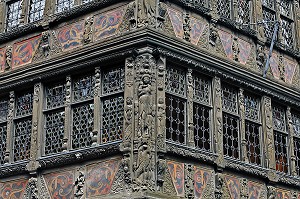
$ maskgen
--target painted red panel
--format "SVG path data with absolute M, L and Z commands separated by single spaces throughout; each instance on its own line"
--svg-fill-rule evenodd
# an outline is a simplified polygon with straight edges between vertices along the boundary
M 251 45 L 250 43 L 245 41 L 241 39 L 238 39 L 239 45 L 239 51 L 240 49 L 239 58 L 239 62 L 243 64 L 247 64 L 246 63 L 250 55 L 251 49 Z
M 280 72 L 278 67 L 279 65 L 279 59 L 277 54 L 276 53 L 272 53 L 272 57 L 270 59 L 270 66 L 272 73 L 274 77 L 274 78 L 279 79 L 280 77 Z
M 176 10 L 171 8 L 168 8 L 168 13 L 174 30 L 176 37 L 183 39 L 184 32 L 183 27 L 183 16 L 182 12 Z
M 26 186 L 28 181 L 25 179 L 20 179 L 16 181 L 7 182 L 3 183 L 0 184 L 0 199 L 16 199 L 23 198 L 24 190 L 25 192 Z
M 298 199 L 300 199 L 300 194 L 299 192 Z
M 110 192 L 111 187 L 114 181 L 115 175 L 119 168 L 120 160 L 108 160 L 110 161 L 103 162 L 89 166 L 88 169 L 86 182 L 87 190 L 87 197 L 99 196 L 102 195 L 109 194 Z
M 78 47 L 82 46 L 83 35 L 84 31 L 84 22 L 82 21 L 78 21 L 80 22 L 77 22 L 65 27 L 63 27 L 57 30 L 57 38 L 62 47 L 63 52 L 64 51 L 67 51 L 75 48 Z
M 122 22 L 126 8 L 127 7 L 122 7 L 112 11 L 106 12 L 95 16 L 94 19 L 95 34 L 94 35 L 95 40 L 99 40 L 104 39 L 108 37 L 116 34 L 120 25 Z
M 248 182 L 249 198 L 250 199 L 258 199 L 260 198 L 261 190 L 261 185 L 250 181 Z
M 290 83 L 288 84 L 292 84 L 293 76 L 294 78 L 295 71 L 297 64 L 297 63 L 291 61 L 285 58 L 284 58 L 285 74 L 285 82 Z
M 208 182 L 210 181 L 211 177 L 211 172 L 201 169 L 197 167 L 194 167 L 194 172 L 195 170 L 194 177 L 194 190 L 195 198 L 197 199 L 201 199 L 202 197 L 203 191 L 204 191 L 206 187 Z
M 5 68 L 5 48 L 1 48 L 0 51 L 0 71 L 3 71 Z
M 204 30 L 206 26 L 206 23 L 200 20 L 193 17 L 191 17 L 191 24 L 190 22 L 191 28 L 191 34 L 190 32 L 191 39 L 191 43 L 197 45 L 201 36 L 202 36 Z
M 37 50 L 41 40 L 41 35 L 39 35 L 32 38 L 16 43 L 13 45 L 12 60 L 12 66 L 13 68 L 21 66 L 32 62 L 32 60 Z
M 50 194 L 50 195 L 52 199 L 70 199 L 74 198 L 74 193 L 73 189 L 74 185 L 74 175 L 72 171 L 65 171 L 63 172 L 46 174 L 44 177 Z
M 178 163 L 170 161 L 167 162 L 168 167 L 173 183 L 178 196 L 184 196 L 184 164 L 182 163 Z
M 228 58 L 232 59 L 233 57 L 233 53 L 232 49 L 233 41 L 232 35 L 224 31 L 220 30 L 218 31 L 220 39 L 222 43 L 225 53 L 226 54 Z
M 276 197 L 277 195 L 276 199 L 291 199 L 290 192 L 288 191 L 277 189 L 276 192 Z
M 231 198 L 232 199 L 239 199 L 240 197 L 240 184 L 239 179 L 236 178 L 231 176 L 226 176 L 225 178 L 227 186 L 228 187 Z

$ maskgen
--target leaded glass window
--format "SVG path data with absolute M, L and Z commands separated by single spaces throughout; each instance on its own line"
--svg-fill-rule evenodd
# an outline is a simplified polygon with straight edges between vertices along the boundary
M 124 90 L 124 78 L 125 80 L 124 68 L 120 68 L 122 67 L 113 69 L 105 71 L 104 70 L 103 79 L 103 86 L 102 93 L 105 94 L 109 94 L 122 91 Z
M 176 95 L 185 96 L 186 94 L 186 73 L 180 69 L 168 67 L 167 69 L 166 78 L 166 91 Z
M 276 20 L 275 16 L 275 12 L 270 10 L 266 8 L 263 8 L 263 20 L 268 22 L 264 23 L 264 29 L 265 37 L 270 38 L 268 39 L 272 39 L 274 30 L 274 25 Z
M 195 75 L 194 78 L 194 101 L 197 101 L 206 104 L 210 104 L 211 86 L 210 88 L 211 83 L 210 81 L 201 77 Z
M 294 141 L 294 148 L 295 160 L 296 172 L 299 177 L 300 175 L 300 139 L 295 138 Z
M 8 100 L 6 99 L 0 99 L 0 122 L 6 121 L 7 120 L 8 110 Z
M 4 162 L 5 156 L 6 147 L 7 133 L 7 124 L 8 106 L 8 100 L 6 99 L 0 99 L 0 165 L 6 163 Z
M 223 145 L 224 155 L 238 159 L 239 157 L 239 120 L 238 118 L 225 113 L 223 113 Z
M 274 5 L 275 1 L 273 0 L 262 0 L 264 6 L 268 7 L 273 9 L 274 7 Z
M 217 3 L 217 12 L 219 16 L 230 19 L 231 17 L 231 0 L 218 0 Z
M 73 97 L 75 102 L 85 100 L 92 99 L 94 96 L 94 86 L 95 82 L 94 80 L 94 76 L 88 75 L 89 76 L 84 76 L 74 80 L 73 89 Z
M 293 25 L 292 21 L 286 18 L 283 18 L 283 16 L 281 20 L 282 36 L 282 43 L 287 46 L 292 46 L 293 44 Z
M 286 128 L 285 113 L 284 109 L 278 106 L 274 106 L 273 105 L 272 110 L 273 126 L 274 130 L 282 131 L 285 132 Z
M 106 143 L 115 141 L 120 140 L 122 139 L 123 129 L 124 99 L 124 97 L 120 96 L 115 96 L 117 97 L 112 96 L 104 99 L 102 105 L 102 131 L 101 137 L 102 143 Z
M 276 166 L 276 170 L 279 171 L 287 173 L 288 171 L 289 164 L 288 163 L 288 150 L 287 152 L 288 146 L 287 135 L 275 131 L 274 134 L 275 153 Z
M 65 88 L 65 84 L 60 83 L 53 86 L 47 87 L 46 88 L 46 107 L 47 109 L 51 109 L 63 106 L 65 102 L 66 94 Z
M 74 6 L 74 0 L 57 0 L 56 8 L 56 12 L 60 12 L 64 11 L 69 10 Z
M 280 0 L 280 13 L 286 16 L 290 16 L 291 14 L 291 1 L 289 0 Z
M 195 147 L 198 148 L 209 151 L 211 147 L 210 128 L 210 109 L 204 106 L 198 105 L 200 104 L 195 103 L 194 106 L 193 114 L 194 114 L 193 120 L 194 126 L 194 136 Z
M 292 121 L 295 135 L 298 136 L 300 136 L 300 115 L 296 114 L 292 114 Z
M 83 4 L 88 3 L 94 1 L 92 0 L 83 0 L 82 2 Z
M 232 113 L 236 113 L 238 112 L 237 103 L 237 91 L 233 88 L 228 85 L 224 86 L 222 86 L 222 103 L 223 111 L 231 112 Z
M 29 18 L 29 22 L 32 22 L 40 20 L 43 18 L 44 9 L 45 5 L 45 0 L 31 0 L 30 3 Z
M 13 149 L 14 155 L 14 161 L 24 160 L 29 159 L 30 155 L 31 137 L 32 126 L 32 122 L 31 118 L 27 118 L 29 119 L 22 119 L 15 122 L 14 141 L 14 145 Z
M 241 24 L 249 24 L 250 22 L 250 18 L 251 14 L 250 14 L 252 10 L 251 5 L 251 1 L 249 0 L 238 0 L 237 4 L 238 4 L 237 22 Z
M 184 144 L 185 142 L 185 135 L 186 137 L 185 131 L 185 127 L 186 123 L 185 119 L 186 111 L 186 104 L 185 100 L 169 95 L 166 95 L 166 127 L 167 127 L 166 131 L 166 135 L 168 140 Z
M 6 25 L 6 29 L 9 30 L 13 28 L 18 26 L 19 25 L 22 12 L 21 3 L 22 1 L 20 0 L 18 1 L 13 1 L 9 3 L 8 2 L 7 10 Z
M 246 94 L 245 94 L 244 98 L 245 108 L 245 115 L 246 119 L 257 121 L 259 121 L 260 117 L 260 112 L 259 99 L 250 95 Z
M 24 93 L 24 94 L 17 97 L 16 106 L 16 115 L 17 117 L 21 117 L 32 114 L 33 104 L 33 93 L 31 92 L 26 92 L 28 93 Z

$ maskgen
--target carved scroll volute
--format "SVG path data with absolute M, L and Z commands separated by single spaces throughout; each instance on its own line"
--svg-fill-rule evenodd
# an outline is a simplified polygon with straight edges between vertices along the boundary
M 266 144 L 264 146 L 264 152 L 266 168 L 272 169 L 276 169 L 275 154 L 274 138 L 273 131 L 272 112 L 271 102 L 271 98 L 266 96 L 264 96 L 263 99 L 263 111 L 262 115 L 263 121 L 263 131 L 264 139 Z
M 194 132 L 193 115 L 193 105 L 194 85 L 192 73 L 193 72 L 192 69 L 188 69 L 187 78 L 187 110 L 189 110 L 188 115 L 188 133 L 187 137 L 188 143 L 189 146 L 193 147 L 195 146 L 194 137 Z
M 213 123 L 215 124 L 214 129 L 214 135 L 215 151 L 217 155 L 218 153 L 218 159 L 217 157 L 216 164 L 217 162 L 218 166 L 223 167 L 224 165 L 223 146 L 223 129 L 222 110 L 222 100 L 221 85 L 221 81 L 219 77 L 215 77 L 213 82 L 214 92 L 214 110 L 215 120 L 217 120 Z
M 95 70 L 95 77 L 94 94 L 94 126 L 92 140 L 92 146 L 95 146 L 101 141 L 97 140 L 101 137 L 99 136 L 98 136 L 100 129 L 100 116 L 99 112 L 101 108 L 100 109 L 100 104 L 101 86 L 101 72 L 100 67 L 96 67 Z
M 8 114 L 7 119 L 7 139 L 6 141 L 7 145 L 5 153 L 5 163 L 9 163 L 10 161 L 10 151 L 12 148 L 12 138 L 13 124 L 14 111 L 15 103 L 15 95 L 14 91 L 11 91 L 9 94 Z
M 288 106 L 286 112 L 288 124 L 289 139 L 289 143 L 288 146 L 290 146 L 289 149 L 289 154 L 291 154 L 291 174 L 295 176 L 297 175 L 296 168 L 296 162 L 294 150 L 294 131 L 292 119 L 291 108 L 289 107 Z
M 244 96 L 244 91 L 243 89 L 239 89 L 239 107 L 240 119 L 240 123 L 241 129 L 240 127 L 241 136 L 241 140 L 242 160 L 248 162 L 247 152 L 246 145 L 247 144 L 245 136 L 245 113 Z

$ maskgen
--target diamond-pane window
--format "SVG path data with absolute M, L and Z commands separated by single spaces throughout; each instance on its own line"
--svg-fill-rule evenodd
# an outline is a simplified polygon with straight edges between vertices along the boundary
M 103 101 L 102 108 L 103 113 L 102 114 L 102 129 L 101 133 L 102 139 L 102 143 L 106 143 L 115 141 L 120 140 L 122 139 L 123 129 L 123 125 L 124 105 L 124 98 L 120 96 L 121 97 L 111 97 L 107 98 Z
M 223 145 L 224 155 L 226 155 L 230 157 L 238 159 L 239 157 L 239 119 L 228 114 L 224 113 L 223 114 Z
M 186 92 L 186 76 L 185 72 L 179 69 L 169 67 L 167 68 L 166 77 L 166 90 L 171 93 L 183 96 L 185 96 Z
M 124 68 L 115 68 L 115 69 L 104 71 L 103 78 L 103 86 L 102 93 L 105 94 L 113 93 L 123 91 L 124 89 L 124 78 L 125 80 Z
M 284 109 L 278 106 L 273 106 L 272 109 L 273 124 L 273 128 L 276 130 L 285 132 L 286 128 L 285 114 Z
M 286 16 L 290 16 L 291 14 L 291 1 L 289 0 L 280 0 L 280 13 Z
M 24 116 L 32 114 L 33 104 L 33 93 L 31 92 L 27 92 L 17 97 L 16 104 L 16 115 L 17 117 L 22 116 Z
M 5 121 L 7 120 L 8 110 L 8 100 L 6 99 L 0 99 L 0 123 L 1 121 Z
M 64 105 L 66 97 L 65 85 L 63 84 L 56 84 L 56 85 L 48 87 L 46 87 L 46 107 L 47 109 L 60 107 Z
M 166 97 L 166 135 L 168 140 L 180 143 L 185 143 L 185 117 L 186 113 L 185 109 L 186 103 L 184 100 L 168 95 Z
M 260 137 L 260 127 L 259 125 L 252 122 L 246 121 L 245 124 L 245 130 L 247 145 L 247 154 L 249 162 L 252 163 L 259 165 L 261 164 L 261 156 Z
M 30 155 L 31 138 L 32 124 L 32 120 L 30 119 L 23 119 L 15 122 L 14 141 L 13 151 L 14 155 L 14 161 L 24 160 L 29 159 Z
M 249 24 L 250 22 L 250 15 L 251 7 L 250 0 L 238 0 L 237 4 L 238 4 L 237 22 L 241 24 Z
M 300 115 L 294 114 L 292 114 L 292 121 L 295 135 L 300 136 Z
M 210 81 L 199 77 L 200 76 L 194 76 L 194 100 L 197 101 L 207 104 L 211 103 L 210 102 L 210 93 L 211 95 Z
M 276 18 L 275 17 L 275 12 L 272 11 L 267 9 L 263 9 L 263 17 L 264 21 L 269 21 L 271 22 L 264 23 L 264 29 L 265 37 L 268 37 L 266 38 L 272 39 L 274 30 L 274 26 Z
M 64 11 L 69 10 L 74 6 L 74 0 L 57 0 L 56 11 L 56 12 L 60 12 Z
M 296 139 L 295 137 L 294 142 L 294 152 L 295 156 L 296 170 L 297 175 L 300 176 L 300 139 Z
M 232 88 L 229 86 L 222 86 L 222 102 L 223 110 L 226 111 L 233 113 L 237 113 L 238 109 L 237 108 L 237 94 L 236 90 Z
M 287 173 L 288 171 L 289 164 L 288 163 L 288 148 L 287 135 L 280 133 L 275 131 L 274 134 L 275 156 L 276 164 L 276 170 L 279 171 Z
M 7 9 L 6 25 L 6 29 L 9 30 L 13 28 L 18 26 L 20 24 L 20 20 L 22 11 L 21 4 L 22 1 L 18 0 L 20 1 L 12 1 L 12 2 L 8 4 Z
M 292 23 L 293 24 L 291 20 L 287 19 L 284 19 L 282 16 L 281 20 L 282 36 L 282 43 L 287 46 L 292 46 L 293 44 L 293 27 Z
M 5 163 L 5 154 L 6 148 L 7 132 L 7 126 L 5 122 L 4 124 L 0 124 L 0 165 Z
M 73 115 L 72 120 L 73 118 L 72 127 L 72 145 L 73 149 L 75 149 L 87 147 L 91 146 L 92 142 L 92 137 L 94 118 L 94 107 L 93 103 L 87 103 L 79 105 L 73 108 Z
M 246 119 L 248 119 L 258 121 L 259 119 L 260 108 L 259 103 L 259 99 L 250 95 L 245 94 L 244 98 L 245 114 Z
M 231 1 L 229 0 L 217 0 L 217 12 L 219 16 L 230 19 L 231 15 Z
M 75 80 L 74 79 L 73 90 L 73 97 L 74 101 L 80 101 L 84 100 L 91 99 L 94 97 L 94 85 L 95 83 L 94 76 L 90 75 L 88 75 Z
M 193 111 L 194 117 L 193 115 L 194 131 L 194 137 L 195 147 L 201 149 L 209 151 L 210 149 L 211 144 L 210 131 L 210 109 L 206 107 L 194 103 Z
M 43 18 L 45 4 L 45 0 L 31 0 L 30 3 L 29 18 L 29 22 L 32 22 L 40 20 Z

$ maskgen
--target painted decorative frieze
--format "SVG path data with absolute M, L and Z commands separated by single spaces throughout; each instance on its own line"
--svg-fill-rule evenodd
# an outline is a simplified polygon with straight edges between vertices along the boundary
M 176 9 L 170 8 L 168 6 L 167 10 L 173 27 L 176 37 L 181 38 L 179 39 L 183 39 L 184 34 L 183 25 L 183 15 L 182 11 L 174 10 Z
M 5 48 L 0 48 L 0 71 L 4 71 L 5 67 Z
M 231 199 L 240 199 L 240 192 L 241 186 L 238 178 L 231 176 L 225 176 L 225 182 L 227 186 L 227 188 L 229 192 L 230 196 Z
M 191 23 L 190 21 L 191 30 L 191 34 L 190 32 L 191 38 L 191 43 L 195 45 L 197 45 L 200 39 L 203 35 L 205 28 L 209 25 L 203 21 L 200 20 L 194 17 L 191 17 Z
M 88 197 L 92 197 L 104 195 L 109 194 L 117 172 L 119 168 L 120 162 L 119 160 L 108 160 L 110 161 L 103 162 L 96 164 L 91 165 L 87 167 L 87 172 L 86 183 L 87 189 L 86 196 Z
M 291 199 L 291 195 L 290 191 L 285 190 L 281 189 L 276 189 L 276 199 Z
M 56 30 L 56 33 L 57 39 L 62 48 L 63 51 L 68 51 L 78 47 L 81 47 L 83 44 L 84 24 L 86 23 L 82 20 L 66 26 L 65 26 Z
M 250 43 L 245 41 L 241 39 L 238 39 L 240 54 L 239 52 L 239 57 L 238 59 L 240 63 L 245 65 L 249 57 L 251 52 L 251 48 L 252 48 Z
M 74 172 L 72 171 L 62 171 L 64 172 L 51 173 L 44 175 L 44 178 L 50 195 L 52 199 L 70 199 L 74 198 Z
M 19 179 L 15 181 L 2 182 L 2 184 L 0 181 L 0 199 L 15 199 L 24 198 L 24 194 L 28 181 L 29 180 L 23 179 Z
M 233 59 L 233 52 L 232 48 L 233 42 L 233 38 L 231 34 L 221 30 L 218 30 L 219 37 L 223 46 L 225 53 L 228 58 Z
M 127 8 L 127 6 L 123 6 L 114 10 L 96 15 L 94 17 L 94 39 L 95 41 L 102 40 L 106 38 L 117 34 L 119 29 L 120 24 L 122 23 L 125 12 Z
M 261 185 L 257 183 L 250 181 L 248 183 L 248 191 L 249 199 L 260 199 L 260 197 L 262 189 Z
M 292 84 L 296 69 L 297 65 L 298 64 L 286 58 L 283 59 L 284 68 L 285 82 L 289 84 Z
M 208 196 L 205 196 L 203 197 L 204 194 L 203 194 L 209 186 L 209 185 L 211 182 L 212 173 L 210 171 L 204 170 L 198 167 L 194 166 L 194 194 L 196 199 L 203 199 Z
M 278 54 L 273 52 L 271 57 L 270 60 L 270 68 L 274 78 L 276 79 L 280 79 L 279 63 L 279 56 L 277 55 Z
M 31 63 L 34 56 L 38 48 L 39 44 L 41 40 L 41 35 L 39 35 L 20 42 L 18 42 L 13 45 L 12 60 L 12 68 L 23 66 L 23 65 Z
M 169 173 L 170 171 L 171 178 L 177 194 L 177 196 L 183 196 L 185 195 L 184 188 L 184 181 L 185 183 L 184 176 L 184 165 L 183 163 L 179 163 L 171 161 L 169 161 L 167 162 Z

